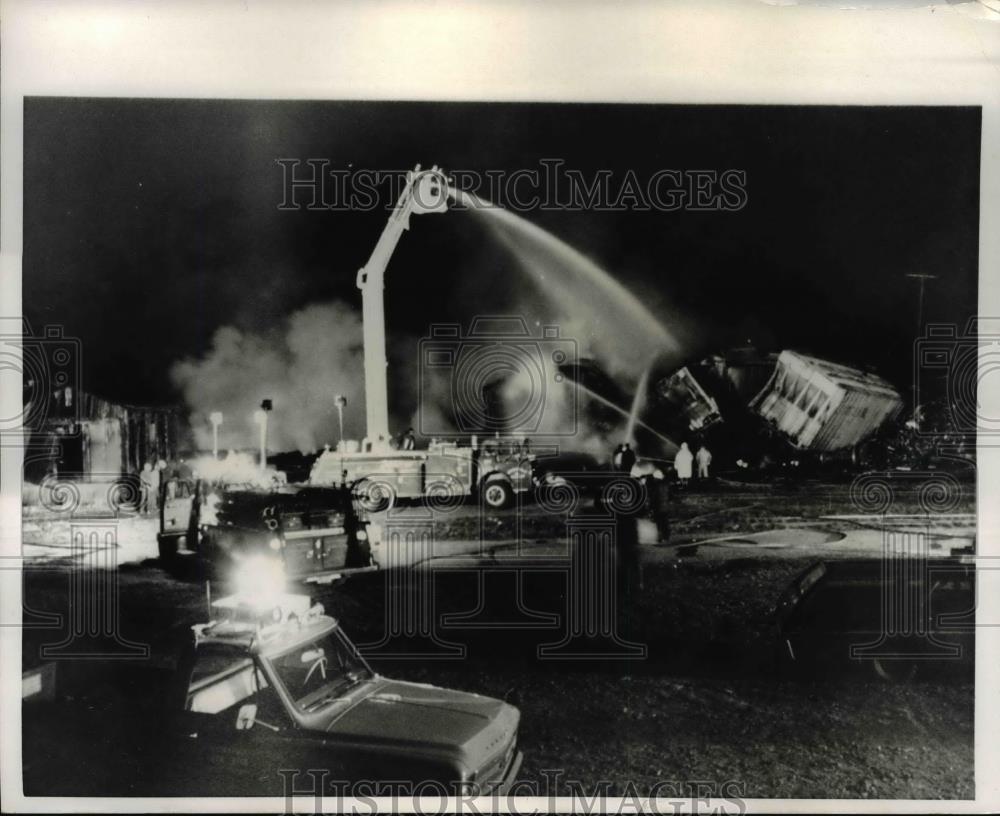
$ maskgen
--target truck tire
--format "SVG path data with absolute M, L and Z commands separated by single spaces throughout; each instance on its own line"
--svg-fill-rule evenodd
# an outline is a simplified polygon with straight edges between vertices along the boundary
M 387 483 L 364 478 L 357 482 L 352 489 L 353 494 L 361 508 L 369 513 L 387 512 L 394 507 L 397 501 L 395 490 Z
M 487 481 L 482 488 L 482 494 L 483 500 L 487 507 L 496 510 L 502 509 L 506 507 L 512 502 L 514 495 L 513 489 L 509 482 L 504 479 L 496 479 L 491 481 Z

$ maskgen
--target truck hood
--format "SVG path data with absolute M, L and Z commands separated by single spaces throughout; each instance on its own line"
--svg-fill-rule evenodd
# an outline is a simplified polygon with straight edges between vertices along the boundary
M 384 742 L 414 742 L 428 747 L 456 750 L 469 766 L 475 768 L 504 749 L 516 732 L 520 714 L 515 707 L 494 698 L 422 684 L 377 678 L 359 701 L 332 719 L 326 727 L 327 732 L 345 737 Z

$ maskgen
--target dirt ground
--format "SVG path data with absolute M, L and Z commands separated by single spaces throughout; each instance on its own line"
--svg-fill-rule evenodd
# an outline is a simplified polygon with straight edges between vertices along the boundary
M 538 647 L 561 640 L 559 628 L 497 628 L 448 626 L 447 615 L 474 612 L 509 620 L 511 585 L 499 571 L 478 584 L 476 569 L 422 567 L 433 572 L 431 585 L 414 571 L 386 570 L 313 591 L 383 674 L 501 697 L 521 708 L 522 779 L 537 784 L 540 796 L 552 792 L 553 778 L 563 794 L 577 782 L 587 791 L 607 779 L 613 791 L 646 793 L 658 782 L 679 785 L 699 780 L 721 786 L 732 782 L 743 797 L 966 798 L 974 796 L 973 766 L 974 687 L 971 683 L 927 680 L 895 685 L 877 681 L 871 672 L 854 667 L 818 678 L 794 678 L 776 670 L 769 613 L 786 584 L 815 558 L 878 553 L 877 545 L 837 551 L 850 537 L 827 536 L 814 546 L 767 545 L 767 537 L 726 543 L 717 538 L 776 529 L 850 533 L 871 524 L 863 520 L 825 517 L 857 515 L 845 485 L 781 489 L 721 485 L 709 492 L 684 494 L 676 498 L 672 545 L 717 539 L 682 554 L 676 546 L 643 546 L 644 588 L 623 595 L 616 626 L 622 643 L 644 646 L 642 657 L 624 658 L 612 647 L 609 657 L 560 660 L 541 658 Z M 204 619 L 204 588 L 198 581 L 170 578 L 149 558 L 117 569 L 121 632 L 130 640 L 151 644 L 153 660 L 162 664 L 190 624 Z M 565 539 L 565 518 L 530 507 L 482 516 L 472 510 L 448 514 L 435 528 L 442 540 L 475 538 L 483 528 L 486 549 L 512 540 L 541 551 Z M 385 655 L 387 607 L 401 583 L 410 590 L 434 586 L 434 634 L 465 654 L 441 656 L 434 649 L 406 660 Z M 26 572 L 25 603 L 33 612 L 68 612 L 69 571 L 50 569 Z M 547 574 L 523 584 L 523 606 L 539 615 L 565 607 L 566 582 Z M 971 537 L 971 498 L 934 523 L 942 548 Z M 40 663 L 39 648 L 66 635 L 56 629 L 25 629 L 24 666 Z M 37 733 L 24 745 L 29 753 L 67 735 Z M 918 498 L 902 496 L 897 513 L 913 512 Z M 927 517 L 909 517 L 902 522 L 927 528 Z M 507 601 L 483 602 L 484 594 Z

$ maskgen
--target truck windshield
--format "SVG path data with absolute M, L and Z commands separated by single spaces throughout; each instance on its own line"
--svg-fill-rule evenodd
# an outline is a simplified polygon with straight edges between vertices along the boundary
M 350 643 L 336 630 L 323 636 L 296 647 L 271 661 L 280 680 L 299 709 L 307 712 L 317 710 L 328 704 L 356 685 L 370 678 L 372 673 L 368 666 Z

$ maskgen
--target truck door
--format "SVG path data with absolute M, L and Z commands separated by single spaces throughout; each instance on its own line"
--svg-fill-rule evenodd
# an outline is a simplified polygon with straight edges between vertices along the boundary
M 284 781 L 277 771 L 285 767 L 305 772 L 316 755 L 317 743 L 294 727 L 278 695 L 268 682 L 265 672 L 244 652 L 218 644 L 205 644 L 198 648 L 188 685 L 184 712 L 178 724 L 182 726 L 177 733 L 184 738 L 181 750 L 173 753 L 183 771 L 184 791 L 193 795 L 282 795 Z M 312 781 L 305 776 L 302 787 Z M 253 718 L 246 716 L 252 710 Z
M 322 538 L 315 536 L 313 531 L 307 530 L 288 531 L 284 536 L 284 546 L 285 568 L 287 576 L 302 576 L 323 570 L 323 547 Z

